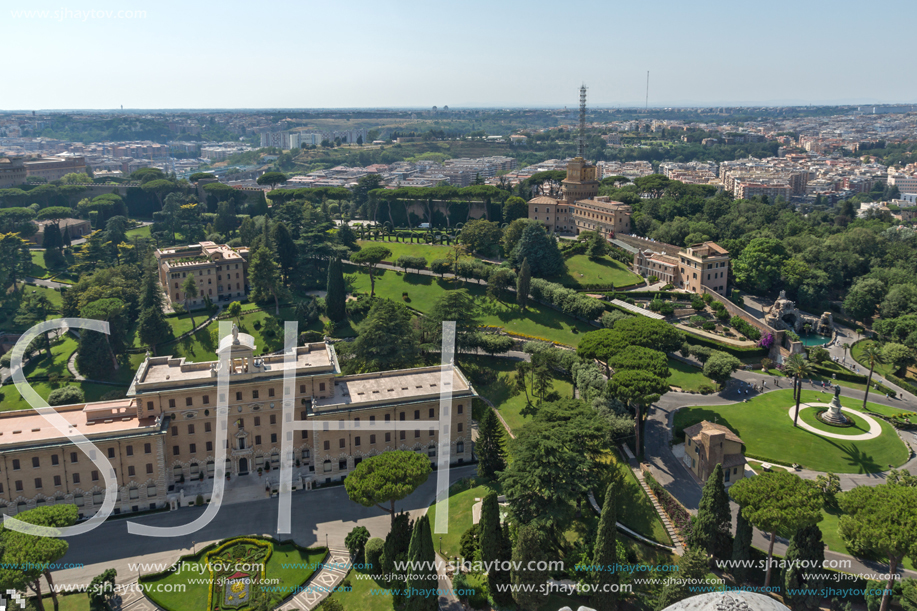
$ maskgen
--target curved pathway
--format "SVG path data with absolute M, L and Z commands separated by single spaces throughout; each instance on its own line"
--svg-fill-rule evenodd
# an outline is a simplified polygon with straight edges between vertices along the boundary
M 850 441 L 863 441 L 873 439 L 879 436 L 882 433 L 881 426 L 878 421 L 862 412 L 843 407 L 842 406 L 841 411 L 853 414 L 863 419 L 869 424 L 870 428 L 868 432 L 858 435 L 849 435 L 834 433 L 817 428 L 801 420 L 798 420 L 798 425 L 803 428 L 820 436 Z M 800 413 L 804 408 L 817 407 L 822 407 L 827 409 L 831 406 L 826 403 L 802 403 L 799 409 Z M 794 420 L 795 406 L 791 406 L 788 412 L 790 419 Z

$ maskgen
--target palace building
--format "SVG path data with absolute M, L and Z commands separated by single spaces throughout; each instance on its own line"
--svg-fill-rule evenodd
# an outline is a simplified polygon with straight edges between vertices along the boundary
M 620 202 L 612 201 L 608 196 L 598 196 L 597 166 L 589 164 L 581 157 L 575 157 L 567 164 L 567 177 L 561 182 L 562 194 L 560 199 L 543 195 L 536 196 L 528 202 L 529 212 L 528 218 L 542 222 L 549 233 L 556 233 L 577 235 L 584 231 L 595 231 L 607 238 L 613 238 L 618 233 L 631 233 L 630 219 L 632 211 L 630 206 Z
M 634 252 L 633 271 L 645 278 L 655 276 L 658 280 L 695 293 L 704 293 L 704 286 L 724 296 L 727 289 L 730 256 L 728 251 L 714 242 L 709 241 L 682 248 L 672 245 L 631 237 L 628 242 L 640 244 Z
M 251 478 L 251 484 L 263 488 L 274 470 L 279 471 L 282 452 L 284 376 L 288 366 L 284 353 L 256 356 L 253 337 L 237 331 L 221 340 L 216 361 L 195 363 L 170 356 L 149 356 L 141 363 L 124 400 L 55 407 L 73 429 L 85 435 L 107 456 L 115 470 L 119 490 L 115 513 L 142 511 L 173 504 L 179 496 L 198 494 L 215 474 L 216 443 L 226 447 L 226 470 L 230 478 Z M 315 342 L 295 348 L 293 396 L 295 421 L 311 423 L 302 430 L 291 430 L 294 462 L 293 479 L 305 488 L 341 480 L 365 458 L 392 450 L 407 450 L 425 454 L 436 464 L 440 429 L 440 366 L 342 376 L 333 345 Z M 98 511 L 104 496 L 104 481 L 89 458 L 32 409 L 0 413 L 0 513 L 11 515 L 40 505 L 64 502 L 76 504 L 83 519 Z M 471 403 L 477 393 L 457 367 L 449 384 L 452 395 L 449 424 L 451 464 L 460 464 L 472 460 Z M 217 433 L 218 374 L 228 369 L 229 430 Z
M 249 291 L 247 275 L 249 252 L 247 247 L 233 248 L 224 244 L 219 245 L 207 240 L 194 245 L 156 250 L 154 254 L 157 260 L 160 281 L 164 289 L 169 304 L 184 303 L 187 297 L 184 292 L 183 285 L 189 275 L 195 277 L 198 291 L 197 297 L 187 300 L 187 307 L 197 307 L 204 304 L 207 297 L 213 302 L 243 300 Z

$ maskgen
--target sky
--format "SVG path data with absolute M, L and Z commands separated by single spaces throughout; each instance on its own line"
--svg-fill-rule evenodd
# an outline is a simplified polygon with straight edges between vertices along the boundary
M 913 76 L 915 0 L 765 0 L 689 0 L 548 2 L 544 0 L 469 0 L 446 2 L 403 0 L 292 1 L 100 0 L 8 0 L 0 4 L 0 33 L 6 53 L 0 84 L 1 110 L 235 108 L 530 107 L 577 106 L 579 85 L 587 84 L 589 106 L 644 106 L 648 70 L 650 107 L 680 106 L 917 103 L 917 78 Z

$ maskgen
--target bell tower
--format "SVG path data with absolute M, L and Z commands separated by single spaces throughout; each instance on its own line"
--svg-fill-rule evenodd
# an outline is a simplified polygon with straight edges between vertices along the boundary
M 562 182 L 563 198 L 567 204 L 571 205 L 580 200 L 592 199 L 597 195 L 599 185 L 596 166 L 589 164 L 585 161 L 586 88 L 586 86 L 582 84 L 580 91 L 579 127 L 578 136 L 578 155 L 568 163 L 566 177 Z

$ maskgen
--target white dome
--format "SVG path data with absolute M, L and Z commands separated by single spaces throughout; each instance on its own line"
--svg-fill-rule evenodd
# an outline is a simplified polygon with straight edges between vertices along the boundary
M 731 591 L 727 592 L 710 592 L 682 600 L 668 607 L 662 611 L 789 611 L 788 607 L 767 596 L 753 592 L 739 591 Z

